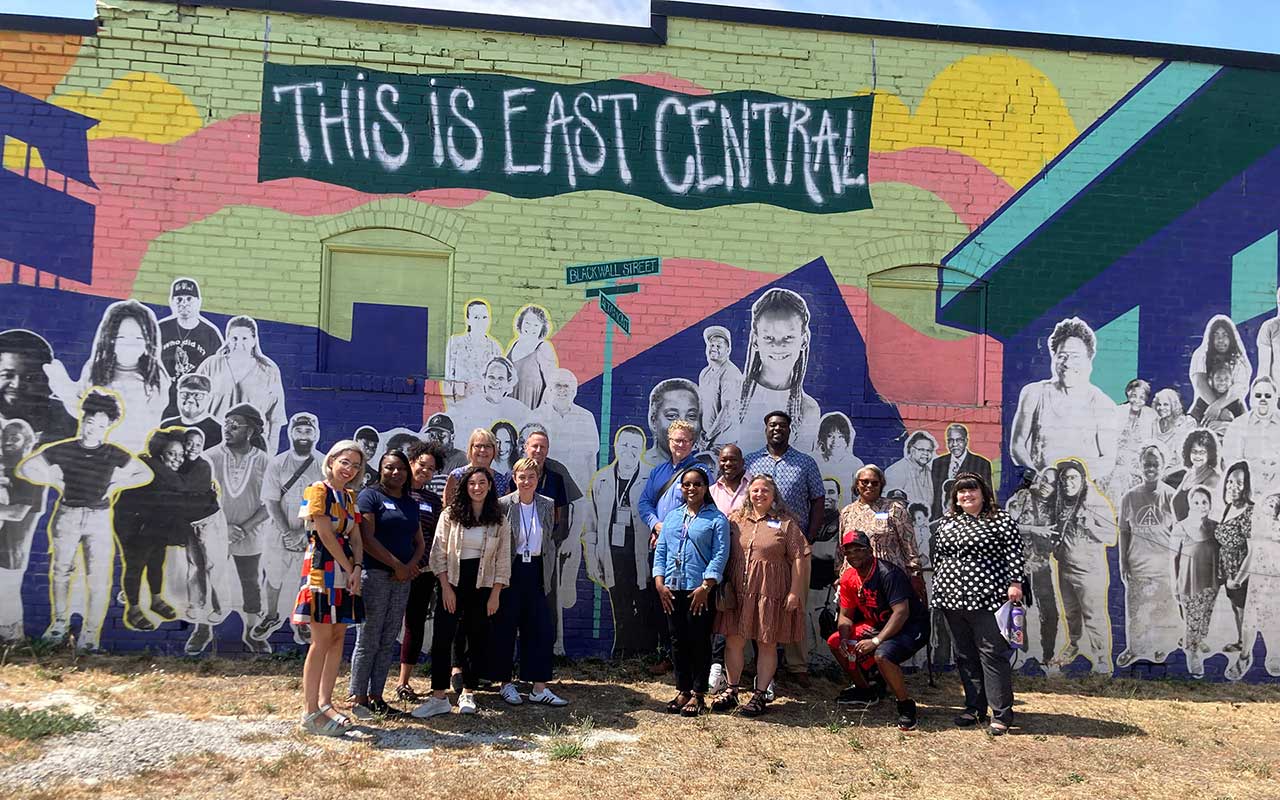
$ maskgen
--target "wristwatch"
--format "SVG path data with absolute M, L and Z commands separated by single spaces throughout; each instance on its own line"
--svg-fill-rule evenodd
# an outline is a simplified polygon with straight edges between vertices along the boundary
M 878 636 L 874 636 L 869 640 L 877 647 L 881 646 L 881 641 Z

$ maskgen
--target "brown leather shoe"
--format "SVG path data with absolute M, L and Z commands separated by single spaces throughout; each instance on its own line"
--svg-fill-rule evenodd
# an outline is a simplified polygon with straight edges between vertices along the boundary
M 655 676 L 661 676 L 670 673 L 673 669 L 673 665 L 670 659 L 665 658 L 648 667 L 649 674 Z

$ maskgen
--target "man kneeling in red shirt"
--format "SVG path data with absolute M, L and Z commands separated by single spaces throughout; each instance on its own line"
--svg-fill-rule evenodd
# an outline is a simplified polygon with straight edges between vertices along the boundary
M 898 725 L 901 730 L 913 730 L 917 724 L 917 705 L 909 696 L 900 664 L 912 657 L 927 642 L 928 626 L 926 610 L 904 572 L 896 566 L 873 557 L 868 534 L 854 529 L 843 534 L 842 549 L 849 567 L 840 578 L 838 630 L 827 641 L 837 661 L 851 677 L 852 685 L 842 692 L 836 702 L 871 706 L 883 696 L 883 688 L 872 687 L 867 676 L 871 669 L 877 669 L 897 701 Z

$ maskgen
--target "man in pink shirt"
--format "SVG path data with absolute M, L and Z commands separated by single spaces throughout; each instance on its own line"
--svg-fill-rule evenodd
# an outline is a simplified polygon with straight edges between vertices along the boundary
M 710 488 L 710 494 L 718 509 L 727 516 L 742 506 L 746 500 L 748 483 L 745 478 L 743 453 L 736 444 L 727 444 L 721 447 L 719 458 L 719 478 Z

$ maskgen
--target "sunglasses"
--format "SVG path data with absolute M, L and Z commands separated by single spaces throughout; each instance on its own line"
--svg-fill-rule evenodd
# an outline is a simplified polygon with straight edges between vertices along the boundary
M 708 484 L 702 482 L 698 482 L 682 482 L 681 485 L 684 488 L 689 488 L 704 487 Z

